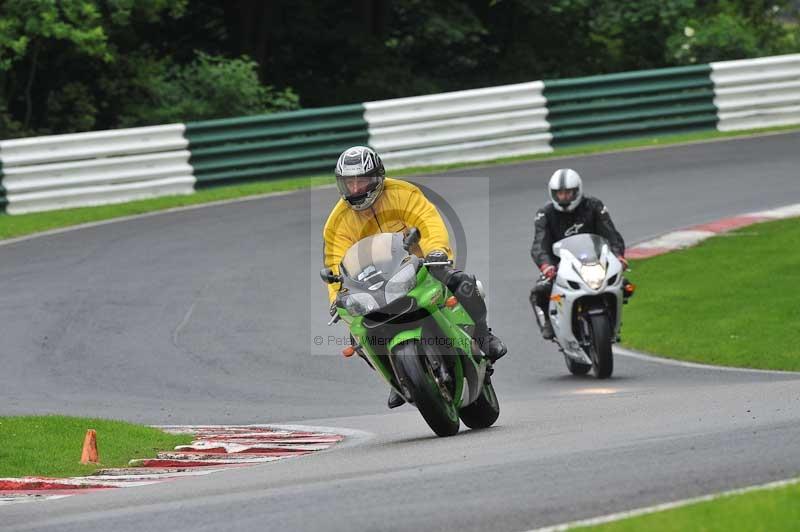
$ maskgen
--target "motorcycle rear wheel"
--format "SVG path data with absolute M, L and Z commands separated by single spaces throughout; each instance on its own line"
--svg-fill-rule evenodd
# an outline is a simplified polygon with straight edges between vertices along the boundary
M 474 429 L 480 429 L 489 427 L 499 418 L 500 408 L 495 391 L 489 377 L 486 376 L 484 382 L 483 389 L 479 397 L 472 403 L 460 409 L 460 415 L 461 419 L 467 427 Z
M 405 387 L 412 397 L 415 405 L 431 429 L 440 437 L 455 435 L 459 430 L 460 422 L 457 410 L 452 401 L 445 398 L 436 381 L 424 355 L 422 347 L 418 341 L 407 341 L 398 345 L 392 350 L 401 385 Z

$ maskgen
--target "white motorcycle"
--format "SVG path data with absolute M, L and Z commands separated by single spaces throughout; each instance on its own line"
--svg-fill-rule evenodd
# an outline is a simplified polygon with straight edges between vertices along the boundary
M 632 284 L 623 283 L 623 265 L 610 249 L 607 240 L 595 234 L 579 234 L 562 239 L 553 245 L 553 252 L 560 260 L 549 303 L 550 320 L 555 334 L 554 339 L 564 356 L 568 370 L 575 375 L 583 375 L 592 370 L 597 378 L 609 378 L 613 371 L 612 344 L 618 341 L 621 323 L 622 307 L 635 288 Z M 542 310 L 534 303 L 534 311 L 540 329 L 545 321 Z

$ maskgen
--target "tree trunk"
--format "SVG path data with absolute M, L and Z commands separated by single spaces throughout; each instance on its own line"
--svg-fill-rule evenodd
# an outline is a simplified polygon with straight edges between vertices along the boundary
M 38 64 L 38 58 L 40 47 L 38 40 L 34 45 L 33 53 L 31 61 L 31 66 L 25 90 L 25 95 L 26 109 L 24 123 L 24 128 L 28 129 L 32 115 L 33 110 L 33 106 L 31 93 Z
M 262 83 L 268 79 L 272 49 L 271 44 L 271 30 L 276 24 L 274 2 L 264 2 L 260 7 L 260 11 L 257 18 L 259 22 L 257 27 L 253 44 L 253 56 L 259 67 L 259 73 Z
M 387 8 L 385 0 L 354 0 L 353 6 L 355 11 L 359 14 L 368 35 L 374 37 L 378 37 L 384 33 L 385 27 Z

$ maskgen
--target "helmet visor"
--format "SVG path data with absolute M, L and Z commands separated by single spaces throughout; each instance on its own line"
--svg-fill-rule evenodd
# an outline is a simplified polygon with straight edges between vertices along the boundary
M 571 188 L 567 189 L 557 189 L 555 190 L 551 189 L 551 198 L 557 203 L 563 207 L 567 206 L 571 203 L 577 198 L 578 194 L 578 188 Z
M 337 176 L 337 186 L 341 195 L 346 199 L 352 203 L 357 203 L 366 199 L 367 195 L 378 187 L 381 179 L 378 175 L 372 176 Z

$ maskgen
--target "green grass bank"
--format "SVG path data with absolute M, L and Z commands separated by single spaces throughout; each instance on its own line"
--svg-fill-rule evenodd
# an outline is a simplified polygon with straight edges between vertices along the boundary
M 88 475 L 101 468 L 126 467 L 130 459 L 155 457 L 158 451 L 171 450 L 176 446 L 190 443 L 193 437 L 189 434 L 171 435 L 154 428 L 120 421 L 60 416 L 18 416 L 14 417 L 0 417 L 0 477 L 42 476 L 53 477 L 63 477 Z M 99 460 L 99 465 L 80 464 L 83 442 L 87 429 L 96 429 Z
M 695 247 L 633 262 L 629 278 L 638 286 L 636 296 L 626 308 L 622 332 L 623 346 L 671 358 L 709 364 L 764 369 L 800 371 L 800 312 L 794 280 L 800 259 L 800 217 L 748 226 L 707 240 Z
M 800 519 L 800 484 L 793 484 L 788 486 L 733 495 L 727 495 L 711 501 L 700 502 L 678 508 L 635 517 L 596 526 L 575 528 L 575 530 L 589 530 L 601 532 L 626 532 L 630 531 L 677 532 L 689 531 L 704 532 L 727 532 L 740 531 L 757 532 L 797 530 Z

